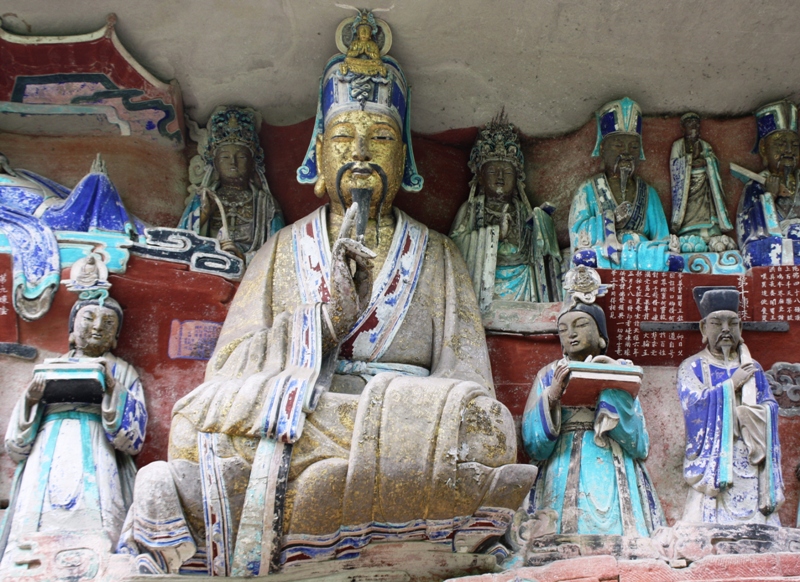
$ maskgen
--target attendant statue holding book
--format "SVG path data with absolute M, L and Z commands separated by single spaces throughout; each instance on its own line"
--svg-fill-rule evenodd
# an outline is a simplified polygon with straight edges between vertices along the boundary
M 664 524 L 664 517 L 655 490 L 644 465 L 649 449 L 649 440 L 644 417 L 637 395 L 642 370 L 626 360 L 615 360 L 605 355 L 609 340 L 604 312 L 594 301 L 598 290 L 602 291 L 598 274 L 590 268 L 579 267 L 567 273 L 565 281 L 568 297 L 557 323 L 564 357 L 547 365 L 538 373 L 523 415 L 522 436 L 526 451 L 539 466 L 539 477 L 531 494 L 528 512 L 534 519 L 540 519 L 536 514 L 548 516 L 552 526 L 539 534 L 591 534 L 647 537 L 658 527 Z
M 19 464 L 13 480 L 9 507 L 2 530 L 3 556 L 0 565 L 0 577 L 28 566 L 32 541 L 57 534 L 64 536 L 65 544 L 69 533 L 101 537 L 106 547 L 100 549 L 111 553 L 117 541 L 131 498 L 136 468 L 130 455 L 136 455 L 143 445 L 147 416 L 141 382 L 133 366 L 113 355 L 122 321 L 122 308 L 102 290 L 75 303 L 69 317 L 70 351 L 62 357 L 49 360 L 35 368 L 33 379 L 14 408 L 5 439 L 7 454 Z

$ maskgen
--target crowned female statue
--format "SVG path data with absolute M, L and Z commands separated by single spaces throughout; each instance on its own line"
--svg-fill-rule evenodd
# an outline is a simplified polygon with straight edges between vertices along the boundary
M 192 168 L 201 168 L 195 175 L 201 176 L 199 183 L 191 185 L 187 205 L 178 227 L 191 230 L 201 235 L 220 239 L 220 248 L 248 261 L 269 237 L 285 225 L 279 205 L 270 192 L 264 172 L 264 152 L 260 145 L 257 132 L 261 124 L 260 116 L 251 108 L 219 105 L 212 114 L 198 144 L 198 155 L 192 161 Z
M 502 114 L 480 130 L 470 156 L 469 167 L 473 174 L 469 198 L 460 208 L 453 223 L 450 235 L 458 246 L 467 263 L 480 306 L 484 311 L 493 300 L 553 302 L 561 299 L 561 256 L 551 215 L 543 208 L 532 208 L 525 192 L 524 160 L 517 129 Z

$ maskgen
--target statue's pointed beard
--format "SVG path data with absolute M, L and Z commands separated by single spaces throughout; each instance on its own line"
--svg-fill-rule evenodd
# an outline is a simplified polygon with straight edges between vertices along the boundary
M 615 175 L 619 171 L 620 181 L 620 190 L 623 197 L 625 196 L 629 179 L 635 168 L 635 163 L 631 158 L 619 156 L 615 162 L 614 171 Z
M 372 199 L 375 194 L 374 190 L 370 188 L 351 188 L 350 191 L 352 198 L 352 202 L 358 203 L 358 209 L 355 226 L 357 239 L 362 240 L 365 234 L 371 206 Z M 380 217 L 387 193 L 388 180 L 385 172 L 379 165 L 370 163 L 369 167 L 381 177 L 381 193 L 378 205 L 377 217 Z M 342 166 L 337 173 L 335 186 L 337 195 L 342 205 L 342 208 L 346 211 L 348 206 L 343 197 L 341 190 L 341 181 L 344 174 L 347 170 L 355 168 L 356 162 L 350 162 Z M 379 233 L 376 231 L 376 243 L 379 243 Z
M 786 163 L 782 166 L 783 172 L 783 182 L 788 188 L 789 182 L 789 178 L 793 175 L 796 164 L 794 157 L 789 156 L 785 156 L 785 158 L 789 158 L 793 161 L 790 163 Z

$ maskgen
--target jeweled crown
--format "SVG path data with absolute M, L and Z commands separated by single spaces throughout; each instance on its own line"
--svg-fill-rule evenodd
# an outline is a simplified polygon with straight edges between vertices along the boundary
M 518 131 L 514 125 L 508 122 L 506 114 L 502 112 L 490 122 L 483 127 L 479 132 L 471 152 L 469 162 L 469 167 L 473 174 L 478 174 L 482 166 L 489 161 L 507 161 L 513 164 L 519 178 L 524 179 L 524 158 L 521 147 Z
M 208 134 L 207 143 L 199 145 L 200 154 L 208 165 L 213 165 L 214 155 L 219 147 L 233 144 L 246 146 L 251 151 L 255 164 L 263 164 L 264 154 L 260 145 L 257 131 L 261 121 L 256 111 L 248 107 L 220 106 L 213 113 L 207 125 Z

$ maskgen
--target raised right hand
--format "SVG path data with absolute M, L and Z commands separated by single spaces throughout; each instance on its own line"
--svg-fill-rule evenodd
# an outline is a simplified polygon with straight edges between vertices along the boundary
M 343 220 L 339 236 L 333 245 L 331 271 L 331 299 L 328 305 L 330 317 L 337 336 L 341 338 L 348 333 L 367 304 L 371 295 L 373 260 L 377 255 L 361 242 L 350 237 L 350 232 L 354 225 L 358 207 L 357 203 L 353 203 L 348 209 Z M 350 261 L 355 262 L 355 273 L 351 272 Z
M 200 191 L 200 223 L 205 224 L 210 216 L 211 210 L 211 197 L 207 188 L 202 188 Z
M 750 380 L 755 374 L 757 370 L 753 362 L 749 362 L 739 367 L 734 373 L 731 378 L 735 390 L 740 390 L 746 382 Z

